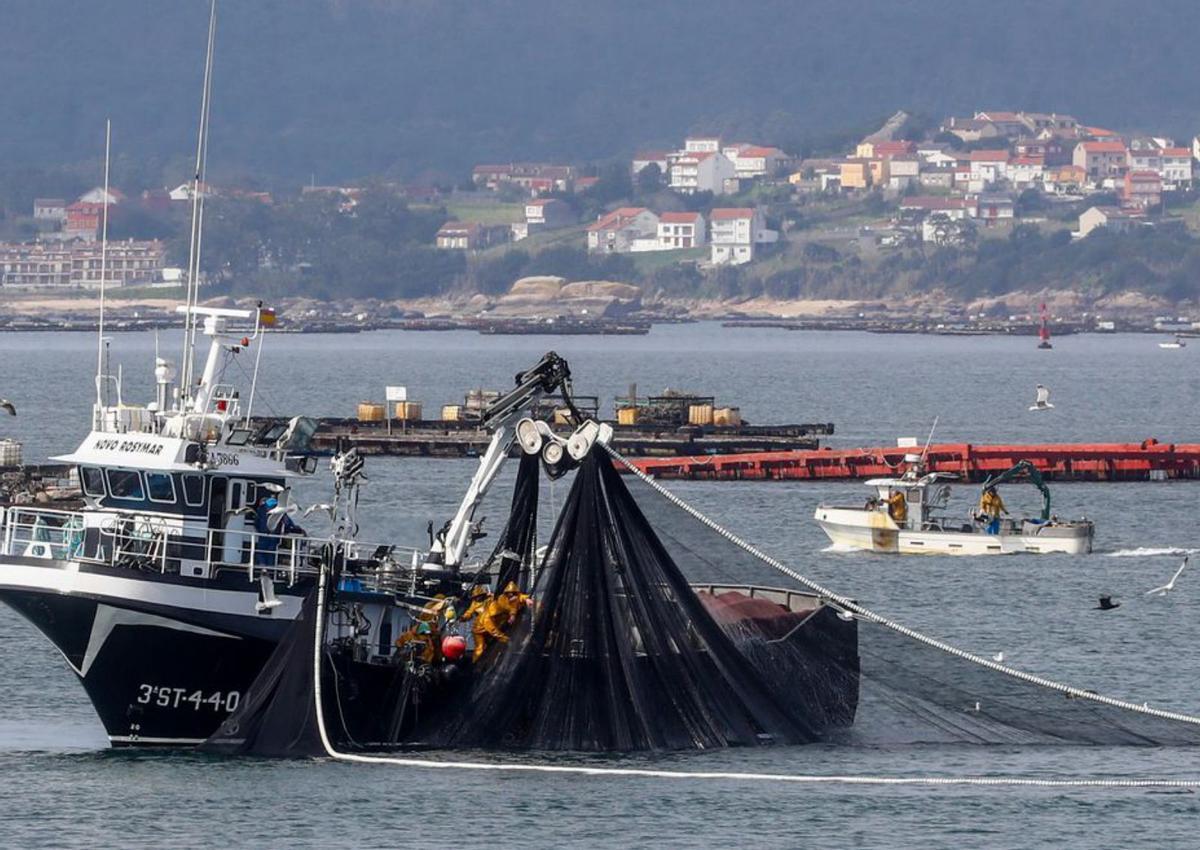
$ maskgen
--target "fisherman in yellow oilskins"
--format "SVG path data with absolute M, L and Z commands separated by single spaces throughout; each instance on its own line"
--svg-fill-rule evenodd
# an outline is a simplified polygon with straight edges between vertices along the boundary
M 474 641 L 472 661 L 477 663 L 493 640 L 507 644 L 508 638 L 503 629 L 508 620 L 505 607 L 482 586 L 477 586 L 473 589 L 471 603 L 461 616 L 460 620 L 472 622 L 472 634 Z
M 502 593 L 496 600 L 496 604 L 504 619 L 504 628 L 510 628 L 514 625 L 521 612 L 530 604 L 530 596 L 520 592 L 516 582 L 510 581 L 505 587 Z
M 979 502 L 979 511 L 987 521 L 986 530 L 988 534 L 998 534 L 1000 529 L 1000 518 L 1002 513 L 1007 514 L 1008 512 L 999 494 L 994 486 L 989 486 L 984 491 Z
M 896 490 L 891 493 L 887 499 L 888 512 L 891 517 L 898 525 L 902 525 L 906 522 L 907 516 L 907 505 L 905 493 L 901 490 Z
M 452 601 L 440 594 L 415 615 L 413 624 L 395 640 L 396 648 L 401 649 L 410 643 L 417 643 L 422 645 L 417 658 L 425 664 L 433 664 L 441 661 L 441 643 L 443 618 L 446 623 L 453 622 L 456 616 Z

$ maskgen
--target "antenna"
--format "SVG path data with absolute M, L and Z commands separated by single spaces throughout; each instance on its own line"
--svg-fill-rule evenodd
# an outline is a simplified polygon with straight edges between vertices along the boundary
M 928 436 L 921 454 L 921 464 L 923 468 L 931 443 L 932 438 L 936 429 L 939 417 L 935 416 Z
M 97 424 L 100 424 L 101 410 L 104 406 L 105 352 L 104 330 L 105 324 L 106 266 L 110 171 L 111 119 L 106 119 L 104 173 L 102 204 L 100 290 L 96 384 Z
M 192 211 L 187 281 L 183 355 L 181 363 L 181 385 L 180 409 L 184 410 L 190 399 L 193 381 L 195 336 L 197 324 L 194 314 L 194 308 L 198 302 L 200 255 L 203 214 L 203 192 L 207 159 L 208 133 L 216 23 L 216 0 L 211 0 L 206 55 L 192 192 Z

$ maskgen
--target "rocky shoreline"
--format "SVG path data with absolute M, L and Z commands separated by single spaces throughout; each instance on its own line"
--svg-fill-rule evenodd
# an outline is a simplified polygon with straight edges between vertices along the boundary
M 365 299 L 326 301 L 289 297 L 272 303 L 280 319 L 280 330 L 295 332 L 349 332 L 388 328 L 423 330 L 490 329 L 483 332 L 505 332 L 505 327 L 538 332 L 571 332 L 632 332 L 656 324 L 689 321 L 718 321 L 745 326 L 759 326 L 941 333 L 952 332 L 1004 333 L 1021 332 L 1036 324 L 1041 304 L 1045 304 L 1056 335 L 1091 330 L 1187 331 L 1189 305 L 1177 305 L 1133 291 L 1094 300 L 1072 290 L 1017 293 L 962 302 L 937 292 L 890 300 L 777 300 L 764 296 L 748 299 L 686 299 L 645 296 L 639 287 L 615 281 L 575 281 L 547 276 L 521 279 L 503 296 L 473 294 L 401 301 Z M 100 299 L 91 293 L 76 297 L 9 294 L 0 295 L 0 331 L 96 330 Z M 118 292 L 108 295 L 106 328 L 116 332 L 177 326 L 175 299 L 143 296 L 124 298 Z M 254 307 L 257 300 L 224 296 L 204 300 L 210 306 Z

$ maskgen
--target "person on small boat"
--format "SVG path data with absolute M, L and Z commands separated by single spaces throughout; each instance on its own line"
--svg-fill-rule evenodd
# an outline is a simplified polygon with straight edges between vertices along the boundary
M 1000 520 L 1001 514 L 1009 514 L 998 492 L 994 486 L 989 486 L 984 491 L 979 502 L 979 511 L 987 523 L 986 530 L 988 534 L 998 534 L 1000 529 Z
M 887 499 L 888 511 L 890 516 L 896 523 L 901 525 L 905 523 L 907 518 L 907 502 L 905 494 L 902 490 L 894 490 Z
M 474 641 L 473 662 L 477 662 L 483 655 L 491 642 L 508 643 L 508 637 L 502 628 L 508 624 L 507 603 L 501 603 L 482 586 L 477 586 L 473 589 L 471 603 L 459 619 L 472 622 L 472 634 Z

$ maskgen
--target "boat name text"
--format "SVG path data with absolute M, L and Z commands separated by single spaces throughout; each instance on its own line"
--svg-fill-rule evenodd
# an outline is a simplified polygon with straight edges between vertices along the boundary
M 118 451 L 132 453 L 142 453 L 152 455 L 160 455 L 164 448 L 163 444 L 146 441 L 127 439 L 106 438 L 94 441 L 93 448 L 100 451 Z

